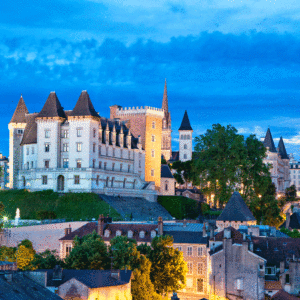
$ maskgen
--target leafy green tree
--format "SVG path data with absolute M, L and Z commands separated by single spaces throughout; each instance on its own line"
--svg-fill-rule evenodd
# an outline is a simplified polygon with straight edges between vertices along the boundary
M 0 249 L 0 261 L 4 261 L 15 262 L 16 260 L 16 254 L 17 248 L 13 247 L 1 246 Z
M 19 247 L 22 245 L 29 249 L 34 250 L 33 246 L 31 241 L 27 239 L 23 239 L 25 240 L 22 240 L 18 246 Z
M 108 269 L 110 264 L 109 263 L 110 261 L 106 245 L 101 237 L 94 231 L 93 233 L 83 236 L 85 237 L 80 238 L 76 236 L 73 242 L 73 248 L 69 255 L 65 259 L 66 268 L 73 269 L 94 269 L 101 270 Z
M 180 290 L 185 286 L 186 280 L 187 266 L 184 260 L 182 252 L 178 251 L 179 250 L 173 248 L 173 238 L 169 235 L 156 237 L 152 240 L 151 246 L 152 250 L 149 256 L 151 263 L 152 263 L 150 277 L 155 289 L 158 294 L 162 295 L 166 295 L 170 292 Z
M 286 201 L 296 201 L 297 199 L 296 200 L 297 195 L 297 191 L 295 185 L 293 185 L 285 189 L 285 195 Z
M 52 269 L 57 265 L 64 266 L 64 264 L 62 260 L 59 257 L 56 251 L 57 250 L 50 250 L 48 249 L 41 253 L 36 253 L 32 262 L 32 264 L 35 268 L 40 269 Z
M 171 168 L 177 172 L 173 174 L 173 175 L 178 184 L 187 184 L 188 182 L 192 182 L 194 186 L 199 184 L 199 178 L 197 170 L 196 170 L 192 161 L 187 161 L 183 162 L 181 161 L 177 161 L 172 164 Z

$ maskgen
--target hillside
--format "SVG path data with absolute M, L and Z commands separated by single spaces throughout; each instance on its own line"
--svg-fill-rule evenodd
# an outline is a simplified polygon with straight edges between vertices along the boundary
M 120 219 L 120 214 L 112 207 L 104 201 L 100 199 L 98 195 L 91 193 L 70 193 L 63 195 L 56 193 L 51 190 L 36 192 L 29 192 L 25 190 L 10 190 L 6 191 L 0 191 L 0 201 L 5 205 L 5 215 L 11 218 L 15 218 L 16 209 L 19 208 L 21 215 L 21 219 L 40 219 L 43 211 L 44 216 L 46 212 L 55 212 L 54 217 L 60 219 L 64 218 L 68 220 L 90 220 L 94 217 L 97 221 L 99 214 L 109 215 L 116 219 Z

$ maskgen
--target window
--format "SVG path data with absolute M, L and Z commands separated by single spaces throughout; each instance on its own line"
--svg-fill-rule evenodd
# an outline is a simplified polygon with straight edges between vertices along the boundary
M 154 176 L 154 169 L 151 169 L 151 176 Z
M 102 163 L 103 162 L 99 161 L 99 169 L 101 169 L 102 165 Z
M 205 248 L 203 247 L 198 247 L 198 256 L 202 256 L 205 255 Z
M 290 282 L 289 274 L 286 274 L 285 279 L 285 283 L 287 284 L 291 283 Z
M 82 165 L 81 159 L 77 159 L 76 164 L 76 168 L 81 168 L 81 164 Z
M 243 290 L 243 279 L 237 279 L 236 283 L 237 289 L 238 290 Z
M 69 131 L 67 130 L 63 130 L 62 133 L 62 138 L 69 138 Z
M 182 247 L 180 246 L 178 246 L 177 249 L 178 251 L 182 251 Z
M 45 130 L 45 138 L 50 138 L 50 130 Z
M 78 175 L 74 175 L 74 184 L 80 184 L 80 176 Z
M 29 162 L 26 163 L 27 169 L 29 169 Z
M 77 128 L 77 137 L 81 137 L 82 135 L 82 128 Z
M 95 139 L 96 135 L 96 129 L 93 129 L 93 136 Z
M 155 157 L 155 150 L 151 150 L 151 156 L 154 157 Z
M 123 166 L 122 162 L 120 165 L 120 170 L 122 173 Z
M 93 159 L 92 166 L 92 168 L 95 168 L 96 161 L 97 160 Z
M 187 159 L 187 154 L 184 154 L 184 159 Z
M 108 169 L 107 168 L 107 162 L 105 162 L 104 165 L 104 170 Z
M 97 144 L 93 143 L 93 151 L 95 154 L 96 150 L 96 145 Z
M 151 137 L 152 142 L 155 142 L 155 135 L 152 135 L 152 139 Z
M 96 184 L 98 187 L 99 183 L 99 175 L 97 175 L 96 180 Z
M 66 255 L 69 255 L 72 250 L 72 245 L 71 244 L 67 244 L 66 247 Z
M 184 149 L 187 149 L 187 144 L 184 144 Z
M 45 152 L 49 152 L 50 150 L 50 144 L 49 143 L 45 143 Z
M 81 152 L 82 150 L 82 143 L 76 143 L 77 147 L 76 145 L 77 148 L 77 152 Z
M 67 158 L 63 158 L 63 168 L 68 168 L 69 166 L 69 159 Z
M 115 167 L 115 163 L 112 163 L 112 171 L 114 171 Z
M 17 134 L 23 134 L 23 130 L 22 129 L 18 129 L 17 132 Z
M 131 168 L 129 164 L 128 167 L 128 173 L 129 173 Z
M 29 155 L 29 147 L 27 147 L 26 150 L 26 155 Z
M 34 154 L 34 147 L 32 147 L 32 149 L 31 153 Z
M 113 157 L 115 157 L 115 148 L 113 148 Z
M 43 185 L 47 185 L 47 176 L 42 176 L 42 183 Z
M 31 161 L 31 168 L 33 168 L 34 163 L 35 162 Z
M 49 160 L 45 160 L 44 162 L 44 166 L 45 168 L 49 168 L 50 161 Z
M 68 143 L 64 143 L 63 146 L 63 152 L 68 152 L 69 150 L 69 144 Z
M 190 139 L 190 135 L 187 135 L 187 139 L 189 140 Z
M 156 232 L 157 231 L 153 230 L 151 232 L 151 238 L 154 238 L 156 236 Z
M 128 232 L 128 238 L 132 238 L 133 237 L 133 233 L 130 229 Z
M 141 160 L 139 160 L 139 168 L 141 168 Z
M 116 236 L 121 236 L 121 231 L 119 230 L 116 231 Z
M 192 273 L 193 275 L 193 263 L 192 262 L 188 262 L 187 264 L 188 270 L 187 274 L 191 275 Z
M 110 231 L 109 230 L 105 230 L 104 236 L 107 237 L 109 237 L 110 233 Z
M 98 154 L 100 157 L 101 153 L 101 146 L 99 144 L 98 149 Z
M 139 238 L 144 238 L 145 236 L 145 232 L 144 231 L 140 231 L 139 236 L 141 237 Z
M 192 256 L 192 247 L 187 247 L 187 254 L 188 256 Z
M 203 263 L 198 263 L 198 275 L 203 275 L 203 270 L 204 272 L 203 267 Z
M 156 125 L 154 121 L 152 123 L 152 129 L 155 129 Z
M 200 279 L 197 279 L 197 292 L 203 293 L 204 291 L 204 280 L 202 278 L 198 278 Z

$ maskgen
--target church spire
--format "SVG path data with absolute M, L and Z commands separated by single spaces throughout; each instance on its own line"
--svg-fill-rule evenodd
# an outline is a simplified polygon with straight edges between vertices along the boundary
M 275 153 L 277 152 L 276 149 L 271 133 L 270 128 L 268 128 L 265 138 L 263 143 L 266 148 L 269 148 L 270 153 L 271 152 L 275 152 Z
M 26 119 L 25 115 L 28 114 L 28 110 L 24 101 L 22 95 L 21 96 L 18 103 L 14 113 L 10 122 L 11 123 L 26 123 Z
M 168 112 L 168 102 L 167 87 L 167 82 L 165 78 L 164 92 L 163 97 L 162 108 L 164 109 L 165 115 L 165 117 Z

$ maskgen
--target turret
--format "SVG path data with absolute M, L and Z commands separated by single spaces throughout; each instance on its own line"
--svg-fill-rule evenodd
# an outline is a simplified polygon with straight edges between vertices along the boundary
M 192 136 L 193 130 L 190 124 L 190 122 L 188 116 L 187 111 L 185 111 L 180 128 L 179 129 L 179 160 L 184 162 L 192 159 L 192 148 L 193 150 L 192 141 Z
M 128 149 L 131 149 L 131 144 L 132 136 L 129 128 L 128 134 L 126 138 L 126 145 Z

